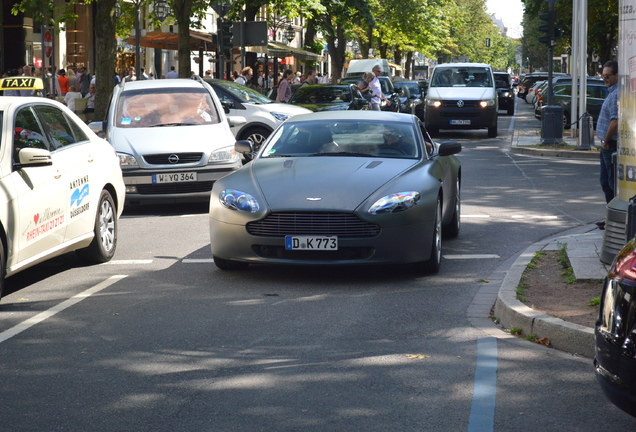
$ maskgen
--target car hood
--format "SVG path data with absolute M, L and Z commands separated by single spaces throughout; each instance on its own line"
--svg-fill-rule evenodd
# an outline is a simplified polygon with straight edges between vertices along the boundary
M 488 88 L 478 87 L 434 87 L 429 89 L 427 97 L 430 99 L 451 99 L 474 100 L 487 99 L 493 96 L 493 88 L 489 87 Z
M 322 210 L 354 210 L 375 191 L 404 171 L 418 163 L 415 159 L 387 159 L 352 157 L 336 157 L 320 156 L 318 157 L 281 158 L 263 158 L 253 161 L 250 168 L 255 181 L 259 185 L 271 210 L 284 210 L 308 208 Z
M 260 108 L 269 112 L 279 113 L 286 114 L 290 116 L 301 114 L 305 114 L 311 112 L 311 111 L 303 107 L 299 106 L 292 105 L 284 103 L 280 103 L 272 102 L 274 103 L 260 104 L 256 105 Z
M 201 152 L 208 153 L 217 148 L 234 145 L 235 139 L 226 123 L 208 125 L 141 128 L 112 128 L 108 140 L 118 152 L 141 155 L 154 153 L 177 152 Z
M 325 111 L 348 110 L 350 105 L 344 102 L 342 103 L 330 103 L 308 104 L 295 104 L 298 106 L 303 107 L 314 112 Z

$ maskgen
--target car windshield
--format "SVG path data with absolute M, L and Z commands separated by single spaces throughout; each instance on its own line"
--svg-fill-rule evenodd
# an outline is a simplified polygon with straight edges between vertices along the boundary
M 289 103 L 324 104 L 351 102 L 352 98 L 350 89 L 348 87 L 338 86 L 301 86 L 294 94 Z
M 471 67 L 458 66 L 454 67 L 437 67 L 434 71 L 434 73 L 429 87 L 492 87 L 493 83 L 490 71 L 487 67 Z
M 321 120 L 292 122 L 288 121 L 278 128 L 269 140 L 260 155 L 261 158 L 286 157 L 348 156 L 356 157 L 403 158 L 419 158 L 421 154 L 421 137 L 414 124 L 405 122 L 368 120 L 350 120 L 342 121 L 335 119 L 331 120 Z
M 139 128 L 169 126 L 183 126 L 213 124 L 220 122 L 220 117 L 209 93 L 204 88 L 161 88 L 157 89 L 131 90 L 122 92 L 116 107 L 115 120 L 117 127 L 126 128 Z
M 221 88 L 239 99 L 242 103 L 264 104 L 273 103 L 273 101 L 262 94 L 250 88 L 234 82 L 222 80 L 215 80 L 214 85 L 221 87 Z
M 399 82 L 397 86 L 407 88 L 411 96 L 412 95 L 418 95 L 421 93 L 421 89 L 418 83 L 416 82 Z

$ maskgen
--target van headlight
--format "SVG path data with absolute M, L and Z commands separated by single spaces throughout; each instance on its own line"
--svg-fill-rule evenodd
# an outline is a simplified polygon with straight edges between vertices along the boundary
M 216 150 L 212 152 L 208 160 L 208 163 L 216 163 L 231 162 L 239 160 L 239 156 L 236 152 L 234 146 L 228 146 Z
M 482 108 L 490 107 L 495 105 L 495 101 L 494 99 L 491 99 L 487 100 L 483 100 L 479 103 Z
M 129 154 L 118 152 L 117 151 L 117 155 L 119 159 L 120 165 L 123 168 L 134 168 L 139 167 L 139 165 L 135 157 Z
M 440 100 L 432 99 L 428 99 L 427 97 L 426 101 L 426 105 L 431 107 L 438 108 L 442 105 L 442 102 Z

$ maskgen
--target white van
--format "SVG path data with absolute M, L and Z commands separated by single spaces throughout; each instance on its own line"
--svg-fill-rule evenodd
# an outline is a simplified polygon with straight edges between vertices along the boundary
M 491 65 L 478 63 L 448 63 L 437 65 L 432 72 L 425 104 L 425 123 L 429 134 L 436 135 L 442 129 L 474 129 L 487 128 L 489 137 L 497 137 L 498 99 Z
M 353 59 L 349 61 L 349 62 L 345 78 L 361 78 L 365 72 L 371 72 L 374 66 L 379 65 L 382 69 L 382 75 L 389 76 L 390 68 L 389 62 L 385 59 Z

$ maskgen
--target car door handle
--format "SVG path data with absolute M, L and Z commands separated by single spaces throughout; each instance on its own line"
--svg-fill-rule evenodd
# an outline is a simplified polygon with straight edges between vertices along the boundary
M 94 162 L 94 159 L 91 155 L 88 159 L 88 163 L 90 163 Z
M 55 179 L 60 179 L 62 177 L 62 173 L 59 171 L 58 170 L 54 176 Z

